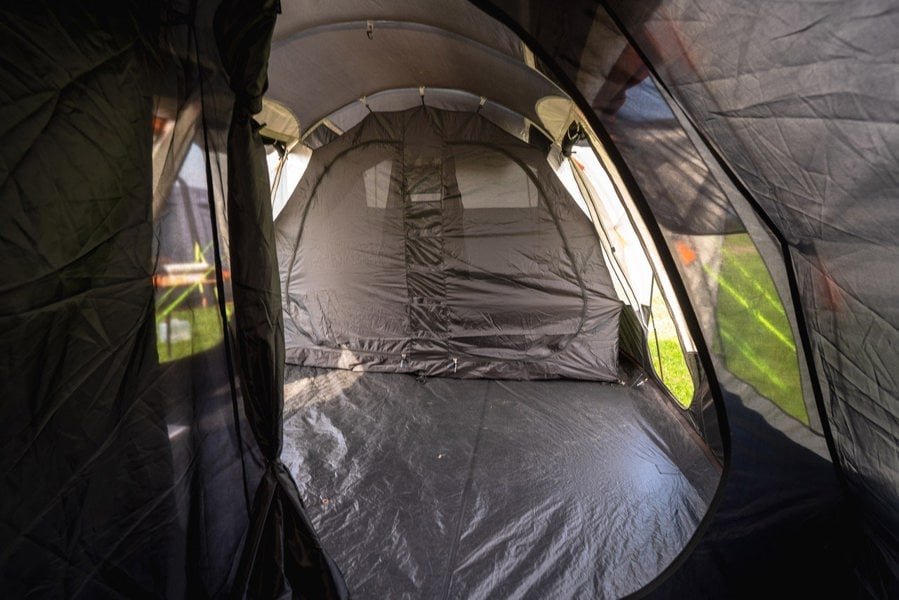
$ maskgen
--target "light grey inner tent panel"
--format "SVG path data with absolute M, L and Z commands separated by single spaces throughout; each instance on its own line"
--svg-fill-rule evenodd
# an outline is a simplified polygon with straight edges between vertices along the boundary
M 288 362 L 309 366 L 466 377 L 522 379 L 568 378 L 613 381 L 618 379 L 618 322 L 621 305 L 615 294 L 594 227 L 555 176 L 542 151 L 508 134 L 477 114 L 447 111 L 424 106 L 405 111 L 371 114 L 350 131 L 316 151 L 303 178 L 276 223 L 285 312 L 285 342 Z

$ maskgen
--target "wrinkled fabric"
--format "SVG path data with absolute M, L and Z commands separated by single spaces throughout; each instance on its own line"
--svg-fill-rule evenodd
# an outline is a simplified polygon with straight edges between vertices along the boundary
M 699 528 L 684 552 L 643 592 L 659 597 L 897 596 L 897 398 L 896 159 L 896 12 L 882 0 L 842 3 L 609 2 L 612 18 L 594 0 L 561 3 L 507 1 L 481 4 L 523 33 L 538 56 L 533 61 L 508 29 L 478 20 L 479 12 L 421 5 L 404 17 L 400 4 L 366 3 L 346 14 L 336 2 L 308 14 L 309 23 L 338 49 L 359 48 L 368 63 L 328 68 L 334 49 L 275 57 L 311 122 L 368 92 L 395 85 L 411 88 L 438 81 L 497 99 L 538 123 L 535 101 L 569 87 L 620 169 L 690 294 L 724 397 L 691 413 L 696 422 L 719 411 L 727 460 L 724 482 Z M 329 564 L 303 572 L 303 565 L 323 560 L 304 515 L 285 465 L 279 463 L 280 430 L 277 309 L 272 312 L 271 242 L 250 249 L 246 230 L 233 247 L 261 259 L 258 274 L 238 262 L 234 281 L 259 286 L 257 310 L 229 317 L 229 230 L 225 203 L 227 131 L 235 113 L 240 119 L 233 132 L 256 169 L 251 115 L 266 82 L 261 68 L 272 17 L 253 6 L 226 27 L 227 43 L 216 49 L 210 30 L 216 2 L 166 2 L 163 20 L 183 29 L 186 47 L 148 59 L 158 40 L 159 4 L 22 2 L 2 8 L 0 86 L 0 269 L 0 465 L 0 586 L 8 596 L 219 597 L 227 593 L 243 532 L 260 557 L 247 587 L 260 596 L 316 590 L 334 574 Z M 752 235 L 755 254 L 763 256 L 789 319 L 804 400 L 784 409 L 733 363 L 717 309 L 725 288 L 716 281 L 723 235 Z M 219 343 L 161 365 L 165 338 L 184 323 L 159 317 L 165 265 L 202 260 L 208 238 L 222 241 L 223 266 L 215 274 L 224 304 L 219 337 L 240 320 L 242 357 Z M 444 372 L 452 371 L 440 336 L 454 324 L 453 313 L 430 301 L 451 289 L 445 268 L 403 282 L 419 301 L 400 315 L 423 334 L 419 348 Z M 433 175 L 423 174 L 416 184 L 421 203 L 409 209 L 410 229 L 403 232 L 402 263 L 431 268 L 440 254 L 427 235 L 438 230 L 451 247 L 459 224 L 452 201 L 435 219 Z M 204 82 L 211 178 L 189 186 L 174 159 L 197 143 L 197 82 Z M 162 149 L 164 168 L 151 167 L 153 92 L 175 96 L 178 138 Z M 266 219 L 255 176 L 239 193 L 252 223 Z M 477 579 L 497 594 L 531 581 L 513 569 L 508 578 Z M 181 218 L 219 219 L 198 237 L 180 239 Z M 284 30 L 283 48 L 310 49 L 309 39 Z M 209 84 L 222 77 L 220 58 L 230 65 L 235 90 Z M 651 576 L 648 570 L 614 582 L 618 593 Z M 192 295 L 187 308 L 199 314 L 214 291 Z M 174 67 L 157 89 L 149 63 Z M 248 528 L 250 493 L 260 481 L 253 528 Z M 739 342 L 751 348 L 766 336 L 751 328 Z M 305 60 L 325 87 L 300 80 Z M 504 339 L 526 353 L 532 340 Z M 412 28 L 383 23 L 405 18 L 418 23 Z M 745 309 L 726 318 L 752 324 Z M 809 388 L 817 371 L 821 405 Z M 860 514 L 868 538 L 855 539 Z M 464 562 L 472 573 L 489 563 Z M 549 577 L 533 586 L 563 584 Z M 602 577 L 580 589 L 601 588 Z M 461 543 L 450 556 L 467 556 Z M 389 39 L 404 50 L 391 55 Z M 451 575 L 442 589 L 455 590 Z
M 324 545 L 345 572 L 352 594 L 359 598 L 429 598 L 477 600 L 499 598 L 563 598 L 600 600 L 622 598 L 650 581 L 673 560 L 693 534 L 714 493 L 720 475 L 719 466 L 673 414 L 663 408 L 661 391 L 648 382 L 635 387 L 584 381 L 509 381 L 430 378 L 423 383 L 411 375 L 376 373 L 287 366 L 285 382 L 285 462 L 297 480 Z
M 899 18 L 888 2 L 782 5 L 778 3 L 660 2 L 654 10 L 634 10 L 633 5 L 613 3 L 613 8 L 698 128 L 711 140 L 790 247 L 799 291 L 819 368 L 838 457 L 852 491 L 867 514 L 866 524 L 890 571 L 888 589 L 899 592 L 899 517 L 894 509 L 899 501 L 899 423 L 897 361 L 899 314 L 895 309 L 899 280 L 894 274 L 898 253 L 894 235 L 899 225 L 899 178 L 895 148 L 899 145 L 899 47 L 895 34 Z
M 287 358 L 296 364 L 467 377 L 617 379 L 618 324 L 621 302 L 616 298 L 593 226 L 556 178 L 541 151 L 513 138 L 476 114 L 451 112 L 423 107 L 400 112 L 375 113 L 337 140 L 316 151 L 295 193 L 276 222 L 286 321 Z
M 739 378 L 730 377 L 725 345 L 717 342 L 719 316 L 701 313 L 725 289 L 707 276 L 685 278 L 725 391 L 741 396 L 741 404 L 725 404 L 731 449 L 721 507 L 693 554 L 675 570 L 667 586 L 654 590 L 661 597 L 678 597 L 688 588 L 700 595 L 768 594 L 773 580 L 756 578 L 759 569 L 773 573 L 791 564 L 790 580 L 802 569 L 820 592 L 889 596 L 896 584 L 895 531 L 895 478 L 896 452 L 895 415 L 885 398 L 896 396 L 888 357 L 895 357 L 890 305 L 896 278 L 884 275 L 895 254 L 885 235 L 895 217 L 896 166 L 894 153 L 896 78 L 895 16 L 880 3 L 794 5 L 710 2 L 608 3 L 612 17 L 596 2 L 585 0 L 559 8 L 539 1 L 489 3 L 488 9 L 520 25 L 534 40 L 557 74 L 579 90 L 581 105 L 592 109 L 596 127 L 618 155 L 618 168 L 634 177 L 633 193 L 644 201 L 676 260 L 685 262 L 678 246 L 700 231 L 683 229 L 670 216 L 685 208 L 704 205 L 673 191 L 702 188 L 688 181 L 715 183 L 714 179 L 695 177 L 706 169 L 656 172 L 653 165 L 667 166 L 654 141 L 677 120 L 740 215 L 755 210 L 781 250 L 764 254 L 792 323 L 796 350 L 803 350 L 808 428 Z M 856 516 L 848 511 L 838 470 L 848 475 L 853 494 L 866 512 L 875 554 L 860 553 Z M 797 443 L 790 460 L 769 455 L 758 418 Z M 785 555 L 757 554 L 747 563 L 740 546 L 780 547 Z M 819 405 L 814 394 L 816 370 L 827 409 L 816 426 Z M 812 470 L 800 465 L 807 449 L 826 460 Z M 784 486 L 753 474 L 779 472 L 791 483 Z M 671 119 L 662 119 L 666 94 L 672 94 Z M 756 241 L 758 248 L 770 247 L 763 233 Z M 760 526 L 748 530 L 740 524 L 754 519 Z M 825 446 L 828 425 L 836 445 Z M 806 506 L 801 518 L 787 506 Z M 827 468 L 827 457 L 837 461 L 838 472 Z M 757 489 L 751 501 L 740 490 Z M 796 593 L 812 593 L 809 587 L 796 586 Z M 810 344 L 801 344 L 805 331 L 810 332 Z M 714 261 L 703 262 L 715 273 Z M 682 179 L 672 188 L 672 176 Z
M 265 151 L 252 115 L 260 111 L 262 96 L 267 88 L 268 51 L 280 4 L 274 0 L 264 0 L 249 6 L 244 2 L 223 2 L 215 16 L 216 42 L 235 97 L 227 143 L 228 187 L 227 209 L 236 329 L 236 354 L 244 392 L 246 415 L 267 465 L 254 499 L 251 520 L 234 587 L 234 595 L 265 599 L 286 593 L 288 581 L 293 597 L 346 598 L 346 590 L 341 573 L 323 551 L 306 516 L 295 485 L 280 462 L 282 424 L 284 347 L 279 284 Z
M 174 476 L 166 419 L 169 407 L 150 376 L 155 366 L 151 240 L 150 182 L 152 58 L 158 3 L 122 3 L 98 13 L 89 5 L 37 2 L 3 6 L 0 10 L 0 132 L 0 280 L 0 589 L 5 597 L 130 597 L 184 592 Z

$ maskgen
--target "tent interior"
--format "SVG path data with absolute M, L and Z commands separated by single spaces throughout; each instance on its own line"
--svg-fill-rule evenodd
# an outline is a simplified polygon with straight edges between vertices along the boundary
M 358 597 L 623 597 L 649 584 L 686 548 L 710 505 L 722 472 L 721 450 L 714 416 L 703 415 L 687 363 L 699 370 L 687 329 L 672 318 L 660 281 L 671 290 L 662 268 L 654 265 L 589 138 L 597 139 L 568 96 L 533 65 L 519 37 L 469 4 L 454 3 L 443 19 L 359 5 L 283 14 L 276 29 L 269 69 L 269 90 L 258 120 L 271 143 L 268 150 L 285 324 L 286 380 L 284 453 L 323 545 Z M 680 401 L 664 386 L 651 362 L 649 338 L 677 348 L 664 359 L 681 372 Z
M 0 67 L 5 90 L 2 245 L 6 285 L 0 290 L 5 404 L 0 407 L 4 493 L 0 489 L 0 587 L 13 597 L 482 598 L 625 598 L 889 597 L 899 589 L 894 375 L 889 367 L 896 315 L 869 320 L 872 296 L 852 295 L 826 242 L 846 224 L 802 234 L 813 213 L 766 199 L 812 180 L 824 166 L 792 167 L 775 140 L 765 161 L 746 150 L 776 102 L 742 114 L 723 134 L 729 75 L 699 59 L 729 46 L 680 3 L 551 2 L 198 0 L 97 7 L 52 5 L 1 9 L 4 55 L 19 59 Z M 881 156 L 890 145 L 879 130 L 865 150 Z M 890 287 L 886 257 L 865 262 Z M 869 214 L 855 237 L 868 240 L 880 230 Z M 809 140 L 778 120 L 784 138 Z M 870 343 L 864 359 L 845 358 Z
M 369 114 L 339 137 L 313 151 L 297 187 L 275 219 L 284 302 L 287 391 L 284 452 L 324 546 L 343 571 L 351 591 L 362 597 L 514 597 L 531 594 L 559 597 L 623 596 L 652 581 L 687 546 L 717 488 L 721 465 L 667 389 L 627 354 L 619 366 L 619 316 L 622 309 L 581 187 L 568 191 L 549 163 L 555 155 L 569 173 L 578 168 L 544 137 L 536 146 L 510 134 L 476 112 L 432 108 L 417 89 L 406 97 L 413 109 Z

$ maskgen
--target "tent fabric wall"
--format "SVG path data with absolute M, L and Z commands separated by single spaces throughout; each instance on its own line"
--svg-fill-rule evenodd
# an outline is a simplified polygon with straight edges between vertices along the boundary
M 169 531 L 156 526 L 176 515 L 170 489 L 171 460 L 163 413 L 145 369 L 154 349 L 150 203 L 151 83 L 148 47 L 158 29 L 153 3 L 124 3 L 100 13 L 88 6 L 66 7 L 41 2 L 17 6 L 4 5 L 0 15 L 2 148 L 0 162 L 0 261 L 2 272 L 0 299 L 0 473 L 0 588 L 6 597 L 83 595 L 101 597 L 139 589 L 163 590 L 171 583 Z
M 785 9 L 776 3 L 737 5 L 711 1 L 696 6 L 662 1 L 655 10 L 642 10 L 617 2 L 611 7 L 650 60 L 673 95 L 728 164 L 789 245 L 823 389 L 838 458 L 852 492 L 867 516 L 864 522 L 891 572 L 893 595 L 899 591 L 899 517 L 895 509 L 899 501 L 899 423 L 897 357 L 899 318 L 895 300 L 899 287 L 896 275 L 899 180 L 895 149 L 899 144 L 899 49 L 895 34 L 899 18 L 883 1 L 832 5 L 801 4 Z M 754 40 L 745 46 L 732 43 L 733 36 L 752 31 Z
M 894 325 L 883 299 L 895 296 L 891 278 L 882 273 L 867 278 L 861 275 L 893 263 L 893 244 L 884 240 L 884 224 L 894 222 L 895 158 L 888 148 L 896 130 L 888 116 L 895 110 L 895 40 L 891 18 L 874 19 L 875 4 L 794 7 L 788 10 L 710 1 L 700 8 L 672 1 L 638 5 L 609 2 L 612 19 L 596 1 L 573 3 L 564 9 L 537 1 L 479 3 L 520 30 L 540 49 L 539 56 L 582 94 L 582 104 L 615 149 L 653 215 L 671 214 L 671 195 L 653 193 L 658 175 L 645 167 L 654 150 L 628 134 L 629 121 L 649 114 L 639 98 L 654 87 L 651 66 L 683 110 L 685 128 L 700 127 L 693 139 L 712 141 L 704 160 L 719 160 L 748 201 L 761 205 L 761 217 L 790 244 L 790 255 L 806 321 L 796 324 L 812 331 L 814 355 L 829 402 L 827 414 L 836 429 L 838 471 L 848 474 L 880 551 L 859 559 L 853 519 L 836 471 L 829 474 L 825 459 L 800 466 L 764 459 L 753 421 L 758 419 L 824 458 L 828 456 L 822 429 L 807 429 L 776 411 L 755 389 L 740 390 L 741 401 L 726 393 L 732 459 L 720 509 L 692 555 L 658 594 L 677 594 L 678 585 L 711 590 L 717 585 L 738 594 L 765 589 L 755 570 L 763 565 L 773 573 L 799 555 L 823 594 L 855 584 L 876 598 L 896 587 L 895 492 L 896 445 L 893 377 L 888 362 L 895 354 Z M 759 544 L 789 550 L 775 562 L 730 560 L 736 549 L 723 543 L 747 506 L 741 487 L 773 502 L 768 508 L 757 505 L 766 520 L 783 520 L 781 535 L 761 527 L 755 530 Z M 821 521 L 783 509 L 777 495 L 789 489 L 816 512 Z M 768 488 L 752 473 L 779 471 L 794 484 Z M 849 57 L 831 44 L 846 33 L 860 43 Z M 725 357 L 718 356 L 719 371 L 726 374 Z M 853 75 L 847 79 L 837 74 L 851 66 Z M 625 24 L 629 38 L 618 31 L 616 21 Z M 855 583 L 842 578 L 855 568 Z M 808 470 L 816 462 L 817 483 Z M 670 230 L 666 238 L 677 253 Z
M 238 364 L 241 371 L 247 417 L 265 461 L 265 472 L 254 497 L 251 519 L 233 591 L 256 598 L 273 598 L 285 594 L 288 583 L 294 594 L 326 599 L 346 597 L 347 593 L 340 571 L 323 550 L 305 512 L 295 483 L 281 461 L 284 349 L 278 278 L 268 174 L 262 140 L 252 116 L 262 109 L 262 95 L 267 88 L 266 65 L 279 2 L 267 0 L 252 4 L 225 0 L 215 15 L 216 41 L 235 97 L 227 140 L 228 187 L 228 208 Z
M 278 445 L 280 430 L 280 374 L 235 373 L 230 316 L 195 336 L 188 356 L 165 358 L 165 328 L 178 322 L 162 318 L 168 265 L 219 240 L 218 298 L 231 300 L 229 255 L 242 254 L 243 247 L 229 248 L 225 203 L 226 146 L 248 157 L 252 123 L 245 107 L 234 128 L 228 128 L 233 99 L 218 60 L 212 21 L 219 4 L 93 3 L 36 2 L 3 7 L 2 119 L 4 132 L 2 182 L 2 337 L 2 448 L 0 588 L 6 597 L 176 598 L 229 596 L 250 521 L 248 491 L 259 485 L 261 457 L 243 412 L 241 385 L 247 377 L 273 391 L 243 386 L 257 401 L 246 405 L 256 420 L 275 424 L 260 436 Z M 320 565 L 313 534 L 305 529 L 294 483 L 282 468 L 276 509 L 289 531 L 267 529 L 262 575 L 251 579 L 260 598 L 286 585 L 285 572 L 298 587 L 339 589 L 339 577 Z M 248 81 L 264 81 L 264 58 L 247 51 L 247 43 L 268 45 L 254 30 L 228 58 L 234 63 L 250 58 L 247 73 L 233 66 L 232 81 L 242 99 L 262 91 L 240 87 Z M 276 343 L 279 332 L 267 319 L 250 331 L 254 312 L 243 310 L 238 328 Z M 259 284 L 242 276 L 240 258 L 235 282 L 263 295 L 277 293 L 277 278 Z M 268 206 L 267 181 L 258 195 L 236 186 L 238 200 Z M 186 314 L 206 313 L 205 300 L 185 293 L 180 304 Z M 309 563 L 319 587 L 293 576 Z M 273 548 L 287 538 L 288 556 L 275 564 Z M 224 8 L 218 25 L 240 21 L 246 12 L 227 14 Z M 194 152 L 209 169 L 196 178 Z M 252 228 L 254 221 L 234 212 L 233 220 Z M 240 353 L 251 360 L 264 353 L 249 353 L 242 342 Z M 258 5 L 242 8 L 257 19 Z M 261 368 L 279 366 L 270 358 Z
M 489 98 L 537 122 L 536 99 L 559 92 L 549 79 L 538 77 L 520 61 L 521 47 L 513 32 L 495 22 L 484 18 L 477 8 L 465 2 L 383 2 L 367 0 L 334 0 L 326 3 L 308 2 L 283 3 L 283 12 L 275 29 L 272 56 L 269 67 L 272 74 L 270 95 L 293 109 L 305 131 L 337 109 L 374 93 L 402 88 L 417 88 L 422 85 L 469 91 L 492 89 L 498 96 Z M 335 47 L 352 60 L 333 60 Z M 316 81 L 314 86 L 294 85 L 298 81 Z M 370 81 L 378 81 L 375 88 L 366 87 Z
M 288 360 L 296 364 L 461 377 L 618 379 L 618 317 L 620 309 L 593 225 L 554 176 L 542 151 L 508 135 L 478 114 L 420 107 L 400 112 L 374 113 L 341 137 L 315 152 L 301 182 L 277 220 L 279 260 L 282 272 Z

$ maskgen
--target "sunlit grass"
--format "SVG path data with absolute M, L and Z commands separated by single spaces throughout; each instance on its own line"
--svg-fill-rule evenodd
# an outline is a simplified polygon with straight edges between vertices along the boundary
M 659 339 L 659 354 L 653 348 L 651 354 L 653 366 L 662 379 L 665 385 L 683 407 L 687 408 L 691 405 L 694 393 L 694 386 L 692 378 L 686 365 L 679 341 L 675 338 Z
M 788 414 L 808 425 L 809 420 L 803 397 L 795 342 L 785 310 L 767 268 L 748 234 L 734 234 L 726 237 L 721 248 L 722 258 L 719 272 L 707 271 L 717 281 L 716 315 L 719 335 L 714 342 L 714 351 L 723 356 L 728 370 L 755 388 L 760 394 L 769 399 Z M 674 324 L 657 289 L 652 301 L 653 328 L 650 332 L 649 343 L 653 366 L 663 382 L 683 406 L 688 407 L 693 396 L 694 386 L 679 343 Z
M 160 363 L 165 363 L 200 353 L 214 347 L 223 341 L 222 324 L 218 306 L 212 305 L 207 307 L 185 308 L 172 309 L 166 316 L 157 323 L 157 350 Z
M 675 398 L 684 408 L 688 408 L 692 402 L 695 388 L 693 380 L 686 363 L 681 345 L 677 335 L 676 327 L 657 285 L 652 300 L 652 318 L 649 339 L 649 346 L 652 363 L 656 373 Z
M 748 234 L 735 234 L 726 237 L 722 249 L 723 261 L 716 277 L 719 285 L 716 311 L 719 329 L 718 351 L 724 356 L 728 370 L 751 385 L 762 395 L 768 398 L 787 413 L 805 423 L 809 421 L 803 398 L 795 343 L 786 314 L 769 273 Z

